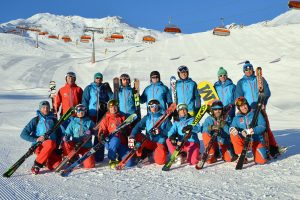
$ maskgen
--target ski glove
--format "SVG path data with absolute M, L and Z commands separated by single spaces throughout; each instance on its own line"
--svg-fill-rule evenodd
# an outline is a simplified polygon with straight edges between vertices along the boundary
M 182 131 L 184 133 L 188 133 L 186 132 L 192 131 L 193 127 L 192 125 L 188 125 L 184 127 L 183 126 Z
M 177 137 L 175 133 L 174 135 L 172 135 L 169 137 L 171 144 L 176 146 L 177 144 Z
M 129 138 L 128 141 L 128 146 L 131 150 L 132 149 L 135 147 L 135 139 L 133 138 Z
M 250 129 L 246 129 L 242 131 L 242 135 L 245 137 L 248 135 L 253 135 L 254 133 L 254 131 L 251 127 Z
M 153 136 L 154 135 L 158 135 L 160 133 L 160 129 L 158 128 L 154 128 L 152 131 Z
M 238 132 L 236 128 L 235 127 L 231 127 L 229 130 L 230 134 L 234 135 L 235 137 L 238 133 Z

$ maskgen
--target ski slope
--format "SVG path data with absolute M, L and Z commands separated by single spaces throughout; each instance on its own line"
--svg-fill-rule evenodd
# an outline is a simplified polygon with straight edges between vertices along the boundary
M 1 174 L 18 159 L 29 148 L 30 144 L 20 139 L 19 135 L 22 129 L 35 114 L 39 101 L 48 99 L 48 82 L 54 79 L 59 87 L 63 86 L 66 72 L 74 70 L 77 74 L 77 84 L 83 88 L 93 81 L 93 74 L 98 71 L 104 74 L 104 80 L 112 84 L 112 78 L 126 73 L 141 80 L 141 89 L 145 88 L 149 83 L 149 75 L 152 70 L 160 71 L 162 80 L 167 86 L 171 75 L 177 75 L 177 66 L 186 65 L 190 70 L 190 77 L 197 82 L 205 80 L 213 82 L 217 81 L 217 71 L 220 66 L 225 67 L 235 84 L 243 75 L 241 61 L 250 60 L 253 65 L 262 67 L 264 76 L 268 82 L 272 93 L 267 109 L 272 129 L 279 144 L 290 148 L 286 154 L 261 166 L 250 163 L 241 171 L 235 171 L 235 163 L 225 163 L 221 161 L 211 165 L 205 165 L 203 170 L 199 171 L 188 165 L 175 166 L 168 172 L 162 172 L 161 167 L 154 164 L 147 165 L 142 168 L 133 168 L 118 172 L 108 168 L 107 160 L 91 170 L 79 169 L 66 178 L 44 170 L 41 175 L 33 176 L 30 171 L 35 156 L 30 157 L 10 179 L 0 177 L 0 199 L 300 199 L 300 170 L 299 166 L 300 140 L 300 98 L 299 81 L 300 67 L 299 51 L 300 11 L 292 10 L 267 23 L 260 23 L 239 29 L 232 29 L 229 37 L 212 36 L 211 31 L 186 35 L 166 35 L 157 31 L 157 35 L 161 34 L 162 38 L 159 42 L 152 44 L 142 43 L 136 38 L 110 44 L 97 40 L 96 45 L 96 64 L 90 64 L 91 45 L 80 43 L 76 46 L 75 42 L 68 43 L 58 40 L 51 40 L 45 37 L 40 37 L 40 48 L 34 48 L 34 35 L 20 36 L 0 33 L 0 138 L 0 168 Z M 56 20 L 64 21 L 64 17 L 51 15 L 51 20 L 39 22 L 40 13 L 27 20 L 31 23 L 36 22 L 48 27 Z M 81 27 L 80 23 L 90 20 L 77 17 L 81 22 L 73 22 L 74 26 Z M 136 35 L 144 35 L 143 29 L 137 29 L 127 28 L 136 31 Z M 21 20 L 16 20 L 0 26 L 7 27 L 17 23 Z M 58 26 L 54 32 L 70 31 L 71 29 L 64 30 Z M 121 27 L 117 22 L 112 21 L 112 26 Z M 145 114 L 146 108 L 142 104 L 142 113 Z M 82 34 L 80 28 L 74 35 Z

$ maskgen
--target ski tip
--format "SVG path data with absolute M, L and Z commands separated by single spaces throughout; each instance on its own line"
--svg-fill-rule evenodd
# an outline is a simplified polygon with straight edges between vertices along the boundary
M 5 173 L 1 176 L 8 178 L 11 176 Z
M 162 171 L 169 171 L 171 169 L 167 167 L 164 167 L 163 166 Z
M 203 168 L 197 165 L 195 165 L 195 169 L 199 170 Z

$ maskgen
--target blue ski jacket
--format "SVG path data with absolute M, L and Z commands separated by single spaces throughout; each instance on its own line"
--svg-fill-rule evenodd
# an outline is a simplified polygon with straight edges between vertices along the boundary
M 159 128 L 160 132 L 159 134 L 155 135 L 154 135 L 148 131 L 154 126 L 154 125 L 159 118 L 164 114 L 164 111 L 161 110 L 155 113 L 147 112 L 149 113 L 145 116 L 136 124 L 131 133 L 130 136 L 131 137 L 135 138 L 138 133 L 141 133 L 142 130 L 146 130 L 146 134 L 149 139 L 154 142 L 159 142 L 157 143 L 165 144 L 168 130 L 170 129 L 172 125 L 169 119 L 166 119 Z
M 214 85 L 214 86 L 219 98 L 222 102 L 224 106 L 226 106 L 230 104 L 234 105 L 235 103 L 235 92 L 236 88 L 235 84 L 233 84 L 232 80 L 228 78 L 223 85 L 221 81 L 217 81 Z
M 178 119 L 180 120 L 179 121 L 175 121 L 172 126 L 168 132 L 168 138 L 172 136 L 173 135 L 178 133 L 178 138 L 180 142 L 183 138 L 185 134 L 185 133 L 182 132 L 182 129 L 186 126 L 192 124 L 193 120 L 194 122 L 194 117 L 182 117 Z M 198 132 L 202 131 L 200 126 L 199 123 L 193 127 L 192 134 L 190 138 L 189 137 L 188 142 L 194 142 L 200 144 L 200 142 L 198 136 Z
M 119 108 L 121 112 L 128 116 L 136 112 L 135 102 L 134 99 L 133 88 L 132 88 L 129 86 L 126 87 L 120 86 L 118 97 L 119 103 Z
M 37 116 L 31 119 L 29 123 L 25 126 L 20 135 L 21 138 L 34 144 L 35 143 L 37 138 L 41 136 L 45 135 L 46 132 L 53 128 L 55 124 L 57 121 L 52 112 L 50 112 L 48 116 L 43 115 L 38 109 L 37 113 Z M 58 145 L 60 143 L 61 135 L 61 129 L 59 127 L 56 131 L 51 134 L 49 139 L 55 141 L 56 141 Z
M 90 132 L 90 134 L 95 134 L 93 130 L 94 125 L 95 125 L 93 121 L 88 117 L 87 116 L 83 118 L 77 118 L 77 117 L 72 120 L 68 126 L 65 131 L 65 136 L 76 143 L 81 141 L 86 137 L 88 136 L 86 132 L 89 130 Z M 92 142 L 91 140 L 85 144 L 84 147 L 85 148 L 91 148 L 92 146 Z
M 240 113 L 237 113 L 237 114 L 234 118 L 231 124 L 231 127 L 235 127 L 239 132 L 240 136 L 242 136 L 240 132 L 248 128 L 253 118 L 254 114 L 254 110 L 251 110 L 248 114 L 244 115 Z M 265 132 L 266 128 L 266 123 L 261 113 L 259 113 L 259 114 L 256 126 L 254 128 L 253 126 L 254 133 L 252 136 L 252 140 L 254 141 L 258 141 L 264 144 L 265 143 L 264 140 L 263 133 Z
M 157 99 L 160 103 L 160 107 L 162 110 L 166 110 L 168 107 L 168 105 L 172 103 L 172 99 L 171 94 L 168 87 L 164 85 L 161 81 L 158 82 L 154 84 L 152 82 L 150 85 L 145 88 L 141 96 L 140 97 L 140 102 L 141 104 L 146 102 L 148 104 L 149 101 L 153 99 Z
M 188 112 L 193 116 L 194 116 L 201 106 L 201 99 L 197 89 L 197 84 L 190 78 L 183 80 L 177 80 L 176 86 L 177 98 L 177 105 L 181 103 L 183 103 L 187 104 L 188 108 Z
M 235 97 L 237 98 L 241 96 L 244 96 L 247 100 L 251 108 L 255 109 L 258 99 L 258 90 L 257 79 L 255 75 L 254 74 L 249 77 L 248 78 L 245 74 L 243 77 L 243 78 L 238 81 L 236 89 Z M 264 105 L 266 105 L 271 94 L 267 81 L 264 79 L 263 78 L 263 82 L 265 97 Z
M 84 89 L 82 100 L 82 104 L 88 109 L 88 115 L 91 116 L 96 116 L 97 114 L 97 106 L 100 110 L 106 111 L 106 105 L 109 100 L 113 99 L 113 94 L 112 92 L 108 92 L 106 88 L 103 83 L 97 86 L 97 84 L 93 82 Z M 101 106 L 105 106 L 104 110 L 101 107 Z M 97 105 L 98 102 L 98 107 Z

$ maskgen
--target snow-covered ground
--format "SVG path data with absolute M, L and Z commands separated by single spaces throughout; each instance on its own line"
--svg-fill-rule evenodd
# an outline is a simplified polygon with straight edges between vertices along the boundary
M 272 92 L 267 109 L 273 131 L 279 144 L 290 148 L 287 153 L 263 166 L 248 164 L 244 170 L 236 171 L 234 163 L 224 163 L 220 161 L 212 165 L 206 165 L 200 172 L 189 166 L 174 166 L 170 172 L 162 172 L 161 167 L 153 164 L 141 168 L 133 168 L 118 172 L 107 168 L 107 161 L 90 170 L 78 169 L 67 178 L 62 178 L 57 174 L 46 171 L 41 175 L 31 175 L 30 168 L 33 162 L 34 156 L 27 160 L 10 179 L 0 177 L 0 199 L 300 199 L 300 171 L 299 167 L 300 139 L 300 100 L 299 79 L 300 69 L 299 48 L 300 10 L 292 10 L 267 23 L 261 23 L 240 29 L 232 29 L 229 37 L 213 36 L 211 32 L 172 36 L 156 31 L 157 35 L 162 35 L 161 40 L 154 44 L 143 44 L 136 38 L 110 44 L 98 41 L 96 45 L 96 64 L 90 64 L 91 48 L 90 44 L 76 44 L 40 37 L 40 48 L 34 48 L 34 34 L 25 37 L 9 34 L 0 33 L 0 138 L 0 168 L 1 174 L 10 166 L 29 148 L 30 144 L 20 139 L 19 135 L 23 127 L 35 114 L 38 102 L 48 98 L 48 85 L 50 80 L 55 80 L 60 88 L 64 83 L 64 77 L 67 71 L 75 71 L 77 75 L 77 84 L 83 88 L 93 81 L 93 74 L 98 71 L 104 73 L 104 81 L 112 82 L 112 78 L 126 72 L 133 78 L 137 76 L 141 81 L 142 90 L 149 83 L 149 73 L 153 70 L 160 70 L 163 83 L 168 84 L 169 76 L 177 74 L 176 70 L 178 66 L 183 64 L 189 67 L 191 77 L 197 82 L 205 80 L 213 82 L 217 81 L 217 71 L 220 66 L 224 66 L 235 83 L 243 76 L 241 61 L 249 60 L 256 66 L 261 66 Z M 57 23 L 62 16 L 49 15 L 50 20 L 38 21 L 46 14 L 39 14 L 27 19 L 31 23 L 39 23 L 46 27 Z M 88 21 L 92 25 L 95 20 L 85 20 L 76 16 L 71 23 L 76 27 L 81 27 L 80 23 Z M 56 32 L 70 31 L 69 26 L 58 25 L 50 28 Z M 17 25 L 22 19 L 0 25 L 2 28 Z M 138 35 L 144 35 L 143 29 L 128 28 Z M 73 35 L 82 34 L 81 29 Z

